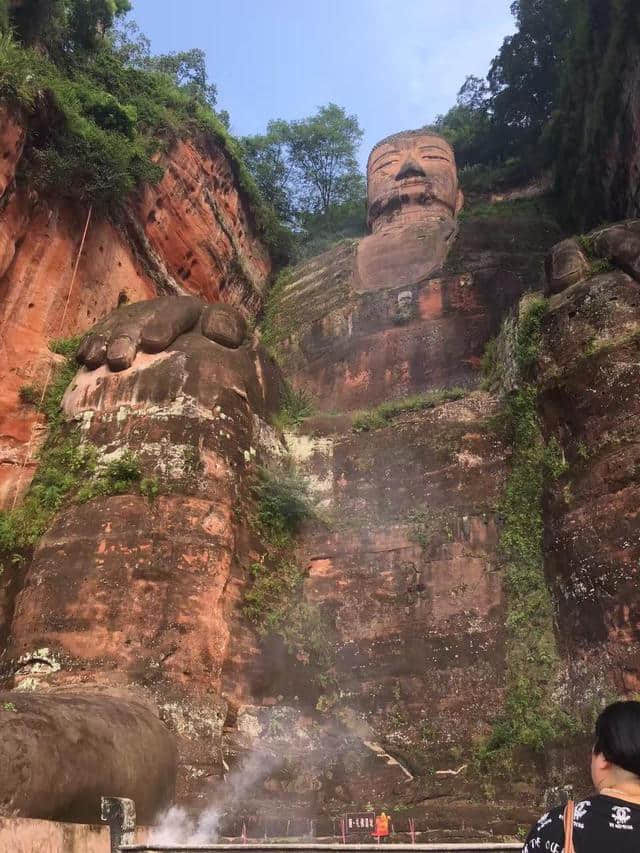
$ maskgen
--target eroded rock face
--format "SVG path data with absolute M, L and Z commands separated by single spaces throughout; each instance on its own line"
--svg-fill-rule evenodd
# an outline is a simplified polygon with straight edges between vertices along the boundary
M 89 692 L 80 689 L 45 694 L 0 692 L 0 760 L 4 771 L 0 775 L 0 815 L 95 823 L 100 813 L 101 796 L 108 795 L 128 797 L 135 800 L 138 818 L 147 822 L 171 802 L 174 795 L 177 757 L 173 738 L 149 704 L 139 696 L 123 692 Z
M 20 119 L 0 106 L 0 304 L 0 337 L 3 355 L 0 376 L 0 506 L 12 503 L 17 492 L 27 488 L 35 466 L 31 457 L 21 473 L 26 448 L 31 438 L 32 458 L 41 438 L 40 422 L 33 408 L 19 402 L 20 386 L 43 383 L 54 358 L 48 348 L 48 341 L 86 331 L 124 301 L 134 302 L 167 293 L 191 293 L 209 302 L 222 300 L 237 307 L 245 318 L 253 318 L 260 309 L 271 266 L 269 256 L 258 238 L 247 206 L 238 190 L 230 164 L 221 150 L 201 141 L 179 141 L 160 161 L 166 172 L 159 184 L 132 200 L 119 228 L 95 215 L 91 220 L 76 279 L 64 311 L 73 270 L 88 212 L 37 196 L 23 183 L 16 185 L 15 176 L 23 150 L 25 131 Z
M 640 603 L 638 599 L 638 569 L 640 557 L 640 496 L 637 477 L 640 448 L 638 429 L 640 362 L 640 282 L 613 266 L 610 271 L 582 279 L 551 298 L 544 329 L 539 378 L 543 420 L 549 435 L 555 436 L 563 448 L 570 469 L 549 491 L 545 516 L 546 570 L 557 600 L 559 639 L 570 673 L 570 684 L 576 704 L 610 693 L 634 693 L 640 685 Z M 630 270 L 636 269 L 640 251 L 635 222 L 594 231 L 594 251 Z
M 505 478 L 505 449 L 489 425 L 497 401 L 479 391 L 466 398 L 422 413 L 399 417 L 393 425 L 371 433 L 338 435 L 314 440 L 290 438 L 291 446 L 314 482 L 322 484 L 330 517 L 335 519 L 335 530 L 317 530 L 303 543 L 310 564 L 305 594 L 334 615 L 338 651 L 336 663 L 340 688 L 377 733 L 384 733 L 390 751 L 398 750 L 415 767 L 423 754 L 435 761 L 439 746 L 446 742 L 451 715 L 457 720 L 456 740 L 459 745 L 481 732 L 500 699 L 503 682 L 503 598 L 501 577 L 497 570 L 497 530 L 494 510 Z M 402 719 L 393 722 L 395 704 Z
M 201 787 L 202 779 L 218 775 L 221 765 L 221 736 L 227 707 L 222 692 L 222 669 L 230 650 L 230 624 L 242 584 L 248 533 L 243 509 L 249 476 L 260 453 L 263 432 L 270 433 L 264 418 L 279 405 L 280 379 L 272 361 L 255 340 L 246 338 L 242 317 L 227 306 L 210 306 L 169 297 L 120 309 L 88 338 L 84 357 L 95 356 L 105 338 L 103 360 L 117 343 L 118 352 L 169 318 L 198 318 L 195 327 L 154 353 L 127 351 L 132 363 L 81 370 L 67 392 L 63 410 L 107 461 L 127 450 L 135 454 L 148 477 L 154 477 L 160 493 L 153 501 L 139 494 L 107 496 L 67 507 L 57 518 L 35 552 L 16 602 L 3 667 L 14 687 L 21 690 L 92 684 L 120 688 L 136 685 L 159 707 L 162 717 L 177 736 L 181 766 L 178 789 L 183 797 Z M 43 647 L 49 651 L 44 665 L 36 652 Z M 173 333 L 183 330 L 169 321 Z M 149 336 L 157 349 L 158 336 Z
M 589 263 L 578 241 L 572 238 L 563 241 L 554 247 L 545 260 L 546 284 L 544 294 L 548 295 L 561 292 L 573 284 L 585 280 L 589 273 Z
M 329 768 L 317 776 L 316 797 L 324 811 L 338 813 L 349 802 L 365 803 L 374 791 L 380 802 L 416 805 L 434 821 L 445 811 L 450 822 L 471 821 L 477 833 L 494 819 L 474 811 L 482 784 L 473 771 L 474 744 L 486 734 L 504 706 L 506 661 L 505 594 L 499 548 L 500 518 L 498 510 L 508 471 L 508 449 L 497 422 L 501 402 L 476 388 L 483 349 L 525 290 L 541 287 L 543 257 L 562 234 L 541 210 L 505 207 L 505 216 L 471 212 L 457 225 L 459 201 L 453 157 L 445 142 L 426 134 L 403 134 L 374 150 L 368 164 L 371 237 L 342 244 L 294 269 L 281 283 L 268 314 L 274 323 L 267 330 L 288 381 L 311 395 L 316 413 L 287 438 L 288 448 L 319 494 L 321 521 L 307 526 L 299 542 L 298 557 L 308 569 L 304 600 L 327 619 L 327 644 L 336 660 L 325 688 L 312 685 L 304 655 L 278 667 L 278 646 L 272 643 L 261 656 L 262 667 L 243 659 L 255 705 L 263 706 L 255 742 L 269 735 L 266 718 L 298 703 L 309 706 L 309 766 Z M 463 398 L 393 417 L 389 424 L 355 432 L 353 410 L 454 385 L 466 388 Z M 504 786 L 496 795 L 504 814 L 518 799 L 535 802 L 535 787 L 543 787 L 543 767 L 528 762 L 527 781 L 518 792 Z
M 347 241 L 292 270 L 275 297 L 275 320 L 272 334 L 280 362 L 293 385 L 309 390 L 319 410 L 338 411 L 364 408 L 387 400 L 444 387 L 473 386 L 477 380 L 486 341 L 498 332 L 504 314 L 516 304 L 523 290 L 541 285 L 541 266 L 547 251 L 560 235 L 558 228 L 534 215 L 500 219 L 471 213 L 462 223 L 444 269 L 423 279 L 408 275 L 401 284 L 393 278 L 385 288 L 358 293 L 356 259 L 362 242 Z

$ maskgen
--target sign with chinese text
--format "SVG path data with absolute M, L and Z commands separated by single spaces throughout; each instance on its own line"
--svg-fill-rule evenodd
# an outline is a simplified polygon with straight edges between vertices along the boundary
M 345 815 L 345 826 L 347 834 L 361 833 L 364 834 L 372 834 L 375 827 L 375 812 L 368 813 L 353 813 Z

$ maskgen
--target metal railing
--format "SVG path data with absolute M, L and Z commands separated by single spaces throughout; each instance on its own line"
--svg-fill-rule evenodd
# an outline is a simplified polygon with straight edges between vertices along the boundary
M 381 848 L 393 848 L 393 853 L 416 853 L 420 851 L 430 851 L 434 853 L 453 851 L 460 853 L 473 853 L 480 850 L 486 853 L 496 853 L 507 850 L 521 851 L 523 845 L 516 843 L 486 842 L 428 843 L 415 843 L 397 842 L 373 843 L 303 842 L 295 841 L 253 842 L 248 839 L 239 839 L 237 843 L 201 844 L 188 844 L 134 843 L 136 821 L 135 804 L 130 800 L 122 798 L 102 798 L 102 820 L 109 824 L 111 839 L 111 853 L 230 853 L 272 853 L 277 850 L 286 853 L 320 853 L 325 850 L 334 853 L 381 853 Z

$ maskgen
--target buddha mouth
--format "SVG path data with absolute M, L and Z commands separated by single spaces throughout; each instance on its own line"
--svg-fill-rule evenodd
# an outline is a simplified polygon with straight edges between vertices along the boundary
M 415 186 L 425 187 L 430 190 L 432 189 L 431 182 L 427 179 L 416 176 L 414 177 L 410 177 L 396 181 L 395 191 L 404 189 L 403 188 Z
M 454 217 L 455 213 L 455 205 L 440 197 L 433 192 L 432 186 L 427 185 L 424 180 L 411 178 L 395 187 L 392 191 L 373 200 L 369 206 L 368 219 L 370 224 L 380 217 L 394 214 L 404 207 L 437 208 Z M 414 191 L 419 188 L 419 192 Z

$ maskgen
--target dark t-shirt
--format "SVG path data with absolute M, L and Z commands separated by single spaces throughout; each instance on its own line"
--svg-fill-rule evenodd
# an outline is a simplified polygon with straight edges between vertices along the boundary
M 589 799 L 575 803 L 574 826 L 574 843 L 575 853 L 640 853 L 640 806 L 607 796 L 597 795 Z M 561 853 L 564 849 L 564 809 L 557 808 L 542 816 L 532 829 L 523 848 L 522 853 Z

